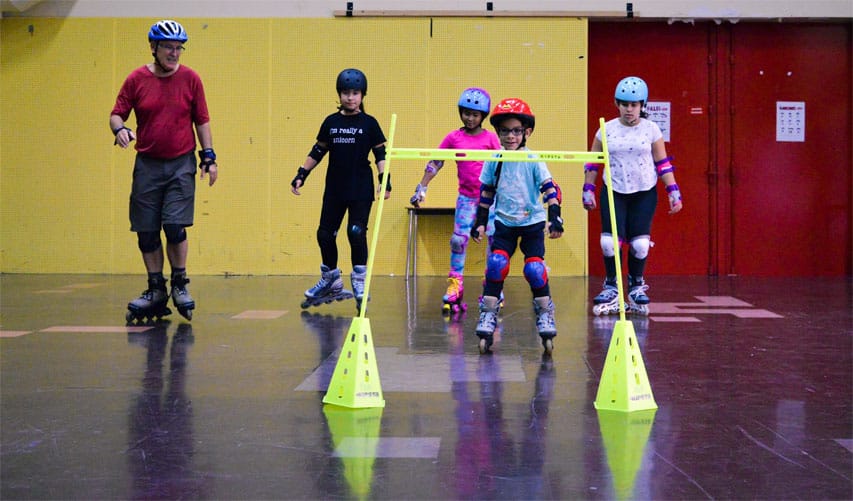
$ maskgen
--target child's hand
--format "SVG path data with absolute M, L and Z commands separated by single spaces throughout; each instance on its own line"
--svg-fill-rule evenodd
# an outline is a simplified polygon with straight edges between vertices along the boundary
M 421 185 L 423 184 L 418 184 L 415 189 L 414 195 L 410 198 L 410 202 L 412 206 L 416 207 L 420 207 L 420 203 L 422 203 L 425 199 L 426 192 L 428 187 Z
M 480 243 L 482 241 L 485 231 L 485 226 L 481 225 L 472 228 L 470 234 L 470 235 L 476 243 Z

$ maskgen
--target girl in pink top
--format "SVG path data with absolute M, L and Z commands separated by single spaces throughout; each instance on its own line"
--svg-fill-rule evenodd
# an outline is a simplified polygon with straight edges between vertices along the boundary
M 464 311 L 467 307 L 463 301 L 464 290 L 463 279 L 464 266 L 470 231 L 473 224 L 479 199 L 480 185 L 479 177 L 484 162 L 476 161 L 457 160 L 458 194 L 456 203 L 454 232 L 450 240 L 451 256 L 447 290 L 443 298 L 443 309 L 445 313 Z M 490 96 L 483 88 L 468 88 L 463 91 L 458 102 L 458 108 L 463 127 L 450 132 L 438 146 L 443 149 L 475 149 L 498 150 L 501 146 L 498 138 L 495 133 L 482 128 L 482 123 L 490 112 Z M 418 207 L 425 199 L 428 185 L 443 166 L 444 161 L 432 160 L 426 165 L 425 172 L 410 201 L 413 206 Z M 494 232 L 493 217 L 489 222 L 488 235 Z

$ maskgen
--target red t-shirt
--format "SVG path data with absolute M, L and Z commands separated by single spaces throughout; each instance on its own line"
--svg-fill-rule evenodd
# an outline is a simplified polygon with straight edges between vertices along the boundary
M 117 115 L 126 121 L 131 111 L 135 112 L 137 125 L 135 148 L 138 152 L 158 159 L 172 159 L 194 150 L 196 144 L 193 124 L 202 125 L 210 121 L 203 87 L 199 74 L 182 64 L 175 73 L 167 77 L 157 77 L 145 66 L 136 69 L 127 77 L 120 90 L 111 114 Z

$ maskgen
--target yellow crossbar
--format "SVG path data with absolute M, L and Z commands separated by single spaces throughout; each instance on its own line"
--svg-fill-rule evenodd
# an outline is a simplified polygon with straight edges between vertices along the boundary
M 478 161 L 494 161 L 499 160 L 515 162 L 534 161 L 592 163 L 603 163 L 605 159 L 604 153 L 600 152 L 570 151 L 534 151 L 474 150 L 452 149 L 408 148 L 401 148 L 393 147 L 388 150 L 386 157 L 395 160 L 455 160 Z

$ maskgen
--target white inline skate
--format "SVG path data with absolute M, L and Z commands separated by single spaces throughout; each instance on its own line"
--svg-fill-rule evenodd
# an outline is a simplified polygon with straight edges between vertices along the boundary
M 536 322 L 537 329 L 544 349 L 544 355 L 551 355 L 554 347 L 553 339 L 557 334 L 554 316 L 554 304 L 549 296 L 534 298 L 533 304 L 535 313 L 537 317 Z
M 476 330 L 476 334 L 479 339 L 478 345 L 480 354 L 486 354 L 491 352 L 491 347 L 494 341 L 494 333 L 497 327 L 498 319 L 498 298 L 491 296 L 484 296 L 483 300 L 480 306 L 480 314 Z
M 650 298 L 644 293 L 649 289 L 648 285 L 642 280 L 636 282 L 629 277 L 629 283 L 631 283 L 627 301 L 626 310 L 631 313 L 646 316 L 649 314 L 649 308 Z
M 594 305 L 592 310 L 595 316 L 614 314 L 619 312 L 619 296 L 617 286 L 606 282 L 605 283 L 603 290 L 593 299 Z

